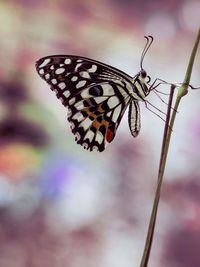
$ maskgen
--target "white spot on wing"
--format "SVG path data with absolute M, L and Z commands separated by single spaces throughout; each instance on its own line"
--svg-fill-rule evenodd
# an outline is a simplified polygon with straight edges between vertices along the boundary
M 66 70 L 63 68 L 60 68 L 56 69 L 55 73 L 58 74 L 60 74 L 64 72 Z
M 84 117 L 81 112 L 78 112 L 71 118 L 78 121 L 79 122 L 83 120 L 84 118 Z
M 79 81 L 76 86 L 77 89 L 84 86 L 86 83 L 86 81 L 84 80 L 80 81 Z
M 39 65 L 39 68 L 41 68 L 47 65 L 50 61 L 50 59 L 46 59 L 41 63 L 43 64 Z
M 77 132 L 75 135 L 75 140 L 78 141 L 79 141 L 81 137 L 79 133 Z
M 63 92 L 63 95 L 67 97 L 71 96 L 70 95 L 70 94 L 69 90 L 65 90 L 67 91 Z
M 88 90 L 84 90 L 81 92 L 81 96 L 82 98 L 86 98 L 90 97 L 90 93 L 89 95 Z
M 53 79 L 51 80 L 52 84 L 57 84 L 57 80 L 55 79 Z
M 39 72 L 39 74 L 43 75 L 44 73 L 44 69 L 40 69 Z
M 82 110 L 84 107 L 82 99 L 81 101 L 77 102 L 74 106 L 77 110 Z
M 121 111 L 121 105 L 120 105 L 118 106 L 114 109 L 114 110 L 112 118 L 113 122 L 116 122 L 118 118 Z
M 83 64 L 81 63 L 80 63 L 76 65 L 75 70 L 75 71 L 79 70 L 77 69 Z
M 78 77 L 77 76 L 73 76 L 71 79 L 71 81 L 77 81 Z
M 114 95 L 115 94 L 114 90 L 112 86 L 108 84 L 103 84 L 102 87 L 104 96 L 105 95 Z
M 58 93 L 58 90 L 54 88 L 52 90 L 56 93 Z
M 113 96 L 109 98 L 107 103 L 110 109 L 114 108 L 116 106 L 119 104 L 119 99 L 115 96 Z
M 93 64 L 91 68 L 87 70 L 89 71 L 87 72 L 92 72 L 90 73 L 96 72 L 97 68 L 97 66 Z
M 85 140 L 88 139 L 89 139 L 90 143 L 92 141 L 94 136 L 94 132 L 90 130 L 86 133 L 86 134 L 84 138 Z
M 58 84 L 58 87 L 63 90 L 64 89 L 66 88 L 66 84 L 63 82 L 62 82 Z
M 52 70 L 54 70 L 54 65 L 53 65 L 49 68 Z
M 84 78 L 89 79 L 90 77 L 89 73 L 86 71 L 82 71 L 81 73 L 80 71 L 80 76 Z
M 90 126 L 92 122 L 90 119 L 91 118 L 87 118 L 82 122 L 79 124 L 85 129 L 83 130 L 87 130 Z
M 72 112 L 70 108 L 68 108 L 67 116 L 70 117 L 72 114 Z
M 87 143 L 83 143 L 82 146 L 86 149 L 88 149 L 88 144 Z
M 65 59 L 64 63 L 66 64 L 70 64 L 71 63 L 71 59 L 67 58 L 69 59 Z
M 107 99 L 107 97 L 95 97 L 94 99 L 97 104 L 101 103 Z
M 69 101 L 69 105 L 71 105 L 75 103 L 75 97 L 71 98 Z
M 73 130 L 75 126 L 73 122 L 70 121 L 70 128 Z
M 62 104 L 66 103 L 65 102 L 65 99 L 64 99 L 61 97 L 58 98 L 61 100 Z
M 50 78 L 50 74 L 48 72 L 45 76 L 45 79 L 49 79 Z
M 101 132 L 97 131 L 97 133 L 95 137 L 95 140 L 100 144 L 103 142 L 104 138 Z

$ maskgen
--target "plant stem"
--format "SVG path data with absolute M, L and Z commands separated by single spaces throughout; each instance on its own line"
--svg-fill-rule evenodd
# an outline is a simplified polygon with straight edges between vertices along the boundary
M 167 138 L 168 132 L 172 130 L 169 126 L 172 103 L 174 93 L 175 85 L 171 84 L 171 90 L 168 105 L 166 120 L 164 129 L 162 147 L 161 152 L 159 169 L 158 174 L 158 182 L 156 190 L 154 202 L 153 206 L 150 220 L 148 230 L 146 242 L 142 259 L 140 267 L 147 266 L 150 252 L 150 250 L 153 238 L 153 235 L 155 227 L 155 223 L 157 212 L 160 197 L 160 193 L 162 182 L 163 181 L 159 178 L 162 177 L 163 166 L 164 162 L 163 159 L 166 147 L 166 143 L 165 141 Z
M 170 101 L 169 99 L 167 116 L 169 116 L 169 118 L 166 120 L 164 133 L 163 138 L 163 143 L 162 145 L 160 161 L 158 175 L 158 181 L 155 196 L 151 215 L 146 240 L 145 246 L 141 262 L 140 267 L 147 267 L 152 243 L 155 226 L 159 202 L 162 183 L 166 164 L 171 137 L 171 135 L 175 120 L 178 108 L 182 97 L 188 93 L 188 88 L 190 81 L 192 70 L 194 63 L 194 61 L 200 40 L 200 28 L 199 28 L 194 46 L 191 54 L 186 72 L 183 84 L 179 88 L 175 104 L 173 110 L 171 118 L 170 117 L 171 111 L 169 111 Z M 174 86 L 172 85 L 170 90 L 174 90 Z M 173 91 L 171 91 L 171 99 L 173 96 Z M 169 121 L 170 118 L 170 123 Z

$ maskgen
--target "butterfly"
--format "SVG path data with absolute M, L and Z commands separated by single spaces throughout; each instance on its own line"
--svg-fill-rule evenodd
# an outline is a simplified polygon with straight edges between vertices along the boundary
M 104 150 L 106 145 L 113 141 L 118 127 L 126 109 L 129 105 L 128 119 L 129 127 L 132 135 L 136 137 L 139 133 L 141 125 L 140 120 L 140 116 L 139 101 L 145 101 L 145 99 L 152 89 L 152 85 L 150 85 L 150 78 L 142 66 L 143 59 L 153 40 L 153 36 L 145 36 L 147 41 L 142 53 L 140 64 L 140 71 L 133 77 L 116 68 L 92 59 L 80 56 L 70 55 L 57 55 L 49 56 L 39 59 L 36 63 L 36 69 L 41 78 L 45 80 L 50 86 L 51 90 L 56 93 L 57 98 L 61 100 L 63 105 L 68 108 L 68 120 L 70 124 L 72 132 L 75 136 L 75 141 L 86 149 L 91 151 L 96 150 L 100 152 Z

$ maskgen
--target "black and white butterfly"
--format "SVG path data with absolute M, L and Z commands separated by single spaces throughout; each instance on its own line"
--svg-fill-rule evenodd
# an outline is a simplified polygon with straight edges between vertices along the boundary
M 135 138 L 140 130 L 140 116 L 139 101 L 145 101 L 145 99 L 152 89 L 154 83 L 150 86 L 150 78 L 142 67 L 142 63 L 145 55 L 153 40 L 153 36 L 148 36 L 146 44 L 141 57 L 140 66 L 141 70 L 133 77 L 115 68 L 103 63 L 85 57 L 70 55 L 61 55 L 49 56 L 39 59 L 36 63 L 36 69 L 41 78 L 45 80 L 50 86 L 52 91 L 56 93 L 57 98 L 61 100 L 63 105 L 68 108 L 68 120 L 71 125 L 72 132 L 75 136 L 75 141 L 86 149 L 91 150 L 103 151 L 107 143 L 109 143 L 114 139 L 116 132 L 126 108 L 129 106 L 128 120 L 131 133 Z

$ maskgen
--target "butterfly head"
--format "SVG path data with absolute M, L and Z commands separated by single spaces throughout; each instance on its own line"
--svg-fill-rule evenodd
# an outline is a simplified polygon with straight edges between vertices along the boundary
M 143 83 L 144 83 L 148 84 L 151 80 L 150 76 L 148 76 L 146 71 L 143 69 L 142 68 L 138 74 L 138 79 Z

